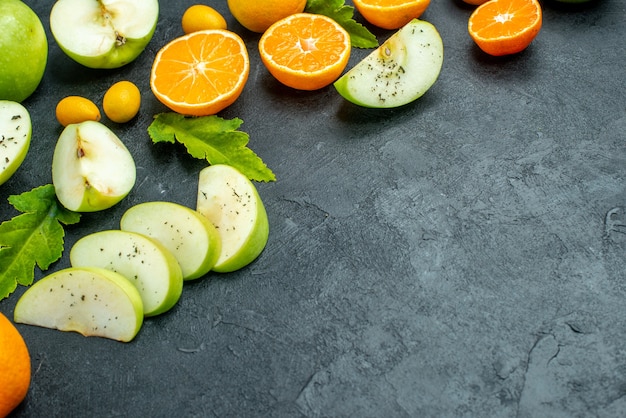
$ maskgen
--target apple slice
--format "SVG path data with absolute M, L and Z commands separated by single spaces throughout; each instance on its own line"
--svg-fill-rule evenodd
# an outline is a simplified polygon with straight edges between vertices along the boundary
M 268 239 L 269 229 L 269 224 L 265 208 L 256 188 L 248 178 L 232 166 L 217 164 L 205 168 L 200 172 L 196 210 L 214 224 L 221 237 L 222 250 L 213 270 L 217 272 L 229 272 L 237 270 L 247 265 L 257 258 L 264 249 Z
M 86 121 L 81 123 L 68 125 L 61 134 L 54 149 L 52 165 L 52 179 L 57 196 L 62 205 L 71 211 L 82 212 L 92 212 L 107 209 L 122 200 L 130 191 L 133 187 L 136 179 L 136 167 L 132 156 L 120 139 L 108 128 L 100 122 Z
M 174 255 L 180 265 L 184 280 L 190 280 L 200 278 L 210 271 L 217 260 L 221 247 L 220 238 L 214 226 L 205 218 L 195 211 L 187 207 L 176 203 L 163 201 L 152 201 L 138 204 L 128 209 L 123 215 L 120 222 L 121 229 L 146 235 L 158 241 Z
M 346 100 L 361 106 L 375 108 L 390 108 L 405 105 L 421 97 L 436 81 L 440 73 L 443 63 L 443 42 L 437 30 L 431 23 L 417 19 L 413 19 L 390 37 L 381 45 L 336 81 L 333 85 Z
M 74 331 L 86 336 L 98 336 L 125 342 L 131 341 L 139 331 L 143 322 L 143 307 L 140 294 L 130 281 L 118 273 L 98 268 L 79 268 L 71 267 L 53 273 L 39 280 L 26 291 L 17 302 L 14 311 L 14 322 L 66 331 Z
M 57 0 L 50 13 L 50 29 L 59 47 L 71 58 L 82 65 L 92 68 L 107 69 L 121 67 L 133 61 L 142 53 L 154 34 L 158 19 L 159 9 L 158 0 Z
M 166 312 L 174 306 L 181 296 L 183 286 L 182 271 L 178 262 L 171 252 L 155 240 L 143 235 L 131 232 L 118 230 L 107 230 L 97 232 L 84 236 L 75 243 L 70 252 L 70 261 L 73 267 L 99 267 L 119 273 L 131 281 L 142 296 L 144 316 L 153 316 Z
M 0 100 L 0 185 L 6 182 L 17 170 L 24 160 L 29 149 L 32 132 L 32 126 L 29 113 L 26 108 L 19 103 L 12 101 Z

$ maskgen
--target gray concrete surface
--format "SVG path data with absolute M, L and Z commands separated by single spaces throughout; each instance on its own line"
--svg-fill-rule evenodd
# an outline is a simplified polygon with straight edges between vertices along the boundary
M 181 301 L 170 313 L 147 320 L 136 339 L 129 344 L 26 326 L 18 326 L 30 347 L 33 365 L 32 389 L 14 416 L 381 417 L 626 417 L 625 253 L 626 249 L 626 71 L 626 4 L 621 0 L 599 0 L 584 7 L 565 7 L 545 2 L 542 32 L 527 50 L 509 58 L 491 58 L 479 51 L 467 34 L 467 20 L 472 9 L 452 0 L 434 0 L 422 18 L 436 25 L 445 43 L 445 60 L 439 80 L 422 99 L 405 107 L 384 111 L 359 108 L 344 101 L 331 87 L 314 92 L 299 92 L 280 86 L 264 69 L 257 52 L 258 35 L 243 30 L 229 14 L 225 2 L 210 2 L 246 40 L 251 58 L 250 78 L 241 99 L 219 115 L 242 118 L 252 148 L 276 174 L 277 182 L 257 185 L 270 217 L 270 239 L 264 252 L 251 266 L 230 275 L 213 274 L 185 286 Z M 180 146 L 151 144 L 145 130 L 155 114 L 166 110 L 149 93 L 149 69 L 157 49 L 181 32 L 179 18 L 192 1 L 161 2 L 161 17 L 153 40 L 139 60 L 120 70 L 88 71 L 66 58 L 51 39 L 49 66 L 42 86 L 26 103 L 34 122 L 33 146 L 21 171 L 0 189 L 2 220 L 15 216 L 5 198 L 51 181 L 49 168 L 54 142 L 61 131 L 53 116 L 58 99 L 74 93 L 99 101 L 109 85 L 122 78 L 136 82 L 144 91 L 140 117 L 125 126 L 113 126 L 132 152 L 139 168 L 136 187 L 121 204 L 103 213 L 85 214 L 79 224 L 67 228 L 66 248 L 88 232 L 117 227 L 121 214 L 134 203 L 163 199 L 194 206 L 198 171 L 206 164 L 192 159 Z M 51 2 L 28 1 L 47 24 Z M 0 311 L 10 316 L 21 289 L 0 303 Z M 370 51 L 353 50 L 350 67 Z M 69 265 L 67 253 L 51 270 Z M 383 40 L 390 32 L 377 30 Z

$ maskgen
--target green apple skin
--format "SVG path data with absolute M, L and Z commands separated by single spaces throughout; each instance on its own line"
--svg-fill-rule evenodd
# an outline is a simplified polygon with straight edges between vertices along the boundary
M 85 336 L 97 336 L 125 342 L 131 341 L 138 333 L 143 323 L 143 308 L 141 296 L 133 284 L 120 274 L 105 269 L 70 267 L 47 275 L 27 289 L 17 302 L 14 311 L 14 322 L 64 331 L 77 332 Z
M 104 230 L 87 235 L 78 240 L 73 246 L 70 252 L 70 262 L 73 267 L 99 267 L 119 273 L 131 281 L 139 291 L 143 302 L 144 316 L 148 317 L 161 314 L 172 308 L 178 301 L 182 293 L 183 285 L 182 270 L 173 254 L 158 242 L 146 236 L 126 231 L 116 230 Z
M 443 63 L 443 42 L 436 28 L 428 22 L 418 19 L 414 19 L 396 32 L 374 51 L 358 63 L 335 82 L 334 86 L 341 96 L 353 103 L 364 107 L 375 108 L 392 108 L 407 104 L 421 97 L 436 81 L 440 73 Z
M 218 164 L 204 168 L 199 175 L 198 192 L 196 210 L 215 225 L 220 235 L 222 244 L 222 251 L 213 269 L 216 272 L 225 273 L 238 270 L 248 265 L 258 257 L 266 246 L 269 235 L 269 223 L 265 207 L 255 186 L 248 178 L 232 166 Z
M 34 92 L 41 82 L 46 68 L 48 56 L 48 44 L 45 31 L 41 21 L 34 11 L 20 0 L 1 0 L 0 8 L 0 100 L 6 100 L 22 102 Z
M 32 132 L 32 124 L 28 110 L 18 102 L 10 101 L 0 100 L 0 185 L 6 182 L 17 170 L 21 165 L 25 158 L 29 150 Z
M 158 241 L 173 254 L 178 261 L 183 273 L 183 280 L 187 281 L 200 278 L 207 274 L 215 265 L 221 250 L 221 242 L 220 237 L 214 226 L 208 220 L 192 209 L 174 202 L 160 201 L 152 201 L 138 204 L 128 209 L 123 215 L 120 221 L 120 230 L 134 232 L 148 236 Z
M 86 67 L 97 69 L 112 69 L 121 67 L 135 60 L 146 48 L 153 36 L 158 21 L 159 9 L 158 0 L 101 0 L 97 1 L 71 0 L 58 0 L 52 8 L 50 16 L 50 26 L 52 34 L 62 51 L 73 60 Z
M 86 121 L 81 123 L 68 125 L 61 134 L 54 149 L 52 164 L 52 179 L 57 197 L 62 205 L 69 210 L 77 212 L 92 212 L 104 210 L 116 204 L 129 194 L 134 186 L 136 179 L 136 167 L 132 156 L 124 144 L 110 129 L 100 122 Z

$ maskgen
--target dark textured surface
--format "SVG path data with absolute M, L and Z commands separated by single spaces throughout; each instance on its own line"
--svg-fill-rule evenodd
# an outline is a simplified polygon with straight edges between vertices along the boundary
M 129 344 L 19 325 L 31 351 L 33 367 L 32 389 L 14 416 L 131 416 L 420 417 L 626 417 L 625 253 L 626 249 L 626 76 L 626 6 L 622 0 L 600 0 L 584 7 L 568 8 L 545 2 L 543 28 L 531 47 L 517 56 L 490 59 L 476 48 L 465 30 L 471 8 L 452 0 L 433 0 L 423 17 L 437 26 L 445 44 L 445 61 L 439 80 L 419 102 L 389 111 L 366 110 L 347 103 L 331 87 L 315 92 L 300 92 L 279 86 L 260 63 L 256 45 L 259 36 L 243 30 L 229 15 L 225 1 L 210 2 L 247 41 L 251 58 L 251 76 L 242 97 L 220 116 L 242 118 L 253 150 L 277 173 L 277 182 L 257 185 L 269 214 L 271 231 L 267 248 L 257 261 L 241 271 L 226 275 L 212 274 L 185 287 L 181 301 L 170 313 L 148 320 L 134 341 Z M 16 215 L 5 199 L 51 181 L 50 164 L 54 144 L 61 130 L 53 116 L 57 101 L 68 94 L 84 95 L 99 103 L 107 87 L 121 78 L 136 82 L 144 92 L 140 117 L 124 126 L 102 121 L 115 130 L 133 153 L 139 170 L 136 187 L 121 204 L 103 213 L 84 215 L 80 224 L 67 228 L 66 249 L 88 232 L 117 227 L 121 215 L 129 206 L 146 200 L 163 199 L 194 206 L 198 172 L 206 163 L 191 159 L 180 146 L 151 144 L 146 129 L 154 114 L 165 110 L 150 94 L 148 79 L 152 59 L 160 46 L 181 33 L 179 18 L 191 1 L 163 1 L 157 32 L 143 56 L 120 71 L 85 70 L 65 57 L 51 38 L 47 21 L 51 1 L 27 1 L 43 19 L 50 41 L 49 65 L 42 86 L 25 102 L 34 120 L 34 142 L 22 169 L 0 189 L 2 220 Z M 11 316 L 21 288 L 0 303 L 0 311 Z M 368 52 L 354 49 L 350 67 Z M 68 266 L 67 253 L 51 270 Z M 389 32 L 375 31 L 383 40 Z

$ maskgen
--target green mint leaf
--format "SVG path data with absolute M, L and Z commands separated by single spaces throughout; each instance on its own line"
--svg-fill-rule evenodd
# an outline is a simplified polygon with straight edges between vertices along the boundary
M 201 117 L 187 117 L 177 113 L 162 113 L 155 116 L 154 120 L 147 129 L 153 143 L 164 142 L 174 143 L 178 141 L 185 146 L 189 154 L 195 158 L 205 159 L 211 164 L 226 164 L 235 167 L 251 180 L 268 182 L 276 180 L 275 175 L 252 150 L 246 147 L 250 136 L 246 133 L 238 130 L 243 121 L 237 118 L 227 120 L 214 115 Z
M 36 264 L 41 270 L 45 270 L 62 256 L 64 245 L 64 230 L 62 224 L 68 225 L 77 223 L 80 219 L 80 214 L 66 210 L 58 203 L 53 185 L 45 185 L 19 195 L 11 195 L 8 200 L 22 214 L 0 224 L 0 300 L 7 297 L 16 289 L 17 285 L 29 286 L 34 281 L 34 268 Z
M 375 48 L 379 46 L 377 38 L 364 26 L 357 22 L 353 19 L 354 13 L 354 7 L 345 5 L 344 0 L 307 0 L 305 11 L 309 13 L 321 14 L 329 17 L 333 19 L 338 23 L 349 33 L 351 41 L 351 46 L 359 48 Z

